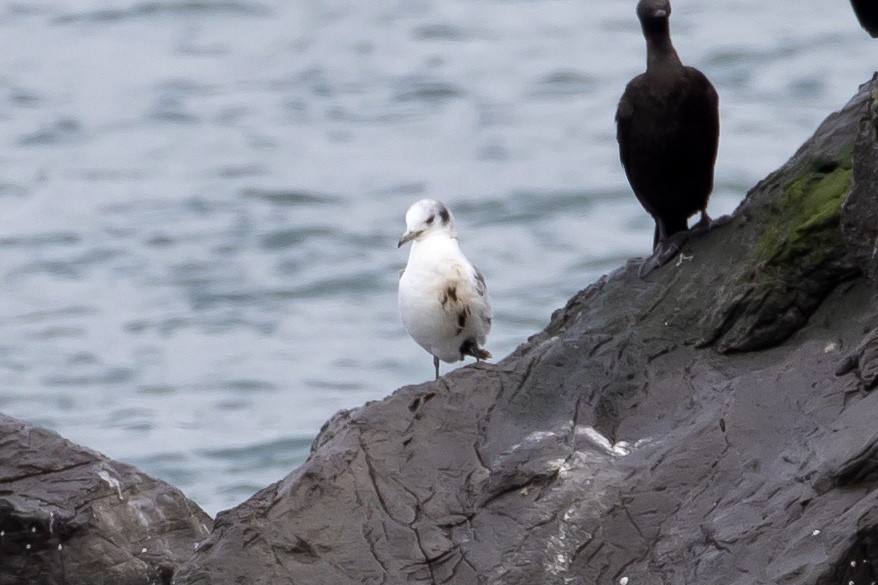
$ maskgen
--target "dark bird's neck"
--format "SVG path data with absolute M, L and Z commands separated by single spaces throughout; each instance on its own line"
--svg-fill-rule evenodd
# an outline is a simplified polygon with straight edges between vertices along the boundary
M 641 23 L 643 32 L 647 42 L 647 71 L 655 71 L 681 68 L 682 64 L 675 50 L 671 41 L 668 19 L 658 19 Z

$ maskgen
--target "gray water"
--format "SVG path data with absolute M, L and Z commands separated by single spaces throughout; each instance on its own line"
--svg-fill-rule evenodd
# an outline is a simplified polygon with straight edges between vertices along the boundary
M 545 325 L 552 311 L 599 276 L 650 250 L 653 224 L 631 195 L 617 157 L 613 115 L 624 84 L 644 67 L 644 47 L 631 0 L 226 0 L 21 0 L 0 7 L 0 281 L 0 411 L 43 425 L 178 486 L 211 513 L 238 503 L 300 464 L 321 424 L 338 409 L 351 408 L 432 377 L 431 358 L 405 335 L 396 314 L 396 280 L 408 252 L 395 248 L 407 206 L 423 196 L 444 200 L 457 216 L 464 250 L 485 275 L 495 303 L 495 324 L 487 346 L 499 359 Z M 711 214 L 731 212 L 754 183 L 785 161 L 826 115 L 842 106 L 878 65 L 878 46 L 858 27 L 847 1 L 675 0 L 672 29 L 679 54 L 711 77 L 721 96 L 722 136 Z

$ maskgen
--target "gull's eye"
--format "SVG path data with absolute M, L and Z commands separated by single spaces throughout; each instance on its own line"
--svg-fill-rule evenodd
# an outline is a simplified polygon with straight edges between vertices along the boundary
M 431 215 L 426 221 L 427 226 L 428 225 L 431 225 L 433 222 L 435 218 L 435 215 Z

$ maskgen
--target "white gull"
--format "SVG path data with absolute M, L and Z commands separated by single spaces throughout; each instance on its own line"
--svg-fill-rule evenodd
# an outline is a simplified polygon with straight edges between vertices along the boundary
M 482 348 L 491 327 L 492 309 L 484 278 L 462 253 L 453 216 L 445 205 L 438 201 L 424 198 L 412 205 L 405 215 L 406 229 L 398 245 L 412 241 L 407 265 L 400 275 L 398 299 L 400 315 L 405 329 L 416 342 L 433 356 L 436 380 L 439 376 L 439 360 L 451 363 L 462 360 L 468 355 L 480 360 L 490 358 L 491 354 Z

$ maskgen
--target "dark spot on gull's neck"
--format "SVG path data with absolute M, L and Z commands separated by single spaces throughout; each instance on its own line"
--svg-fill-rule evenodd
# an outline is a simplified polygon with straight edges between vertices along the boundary
M 439 214 L 442 220 L 443 225 L 447 225 L 450 219 L 450 214 L 448 210 L 444 206 L 440 208 Z

